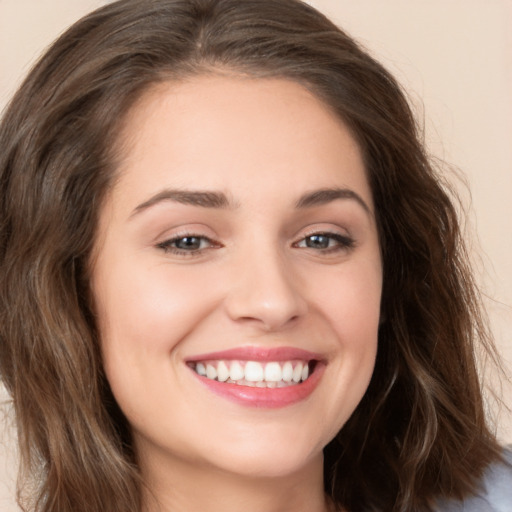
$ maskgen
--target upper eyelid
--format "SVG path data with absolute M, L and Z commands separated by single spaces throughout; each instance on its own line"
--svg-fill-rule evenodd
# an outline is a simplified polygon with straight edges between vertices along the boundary
M 208 226 L 201 224 L 194 226 L 189 226 L 177 227 L 163 231 L 154 240 L 154 246 L 188 237 L 195 237 L 205 239 L 214 244 L 225 245 L 221 240 L 222 236 L 220 236 Z M 303 239 L 314 235 L 339 236 L 349 239 L 354 239 L 350 229 L 337 225 L 333 225 L 329 222 L 325 223 L 320 222 L 305 226 L 297 230 L 295 235 L 290 236 L 290 240 L 293 244 Z
M 154 237 L 154 244 L 157 245 L 160 243 L 172 240 L 188 237 L 193 237 L 206 238 L 210 240 L 215 240 L 215 235 L 212 230 L 202 225 L 198 224 L 199 227 L 192 226 L 190 227 L 185 227 L 179 226 L 168 228 L 164 230 L 159 230 L 159 234 Z
M 327 227 L 322 227 L 317 225 L 313 226 L 307 227 L 299 231 L 299 235 L 296 235 L 297 240 L 305 238 L 311 236 L 320 234 L 336 236 L 341 236 L 349 238 L 353 238 L 350 232 L 345 228 L 331 226 Z

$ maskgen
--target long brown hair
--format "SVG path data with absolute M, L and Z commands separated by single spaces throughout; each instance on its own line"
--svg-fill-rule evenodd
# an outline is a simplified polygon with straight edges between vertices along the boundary
M 100 208 L 116 176 L 117 138 L 123 118 L 136 100 L 154 83 L 228 70 L 252 77 L 278 77 L 298 81 L 319 97 L 350 127 L 362 150 L 376 208 L 384 266 L 384 283 L 378 355 L 370 387 L 349 421 L 325 449 L 325 488 L 336 504 L 349 510 L 426 511 L 437 497 L 461 497 L 473 491 L 485 467 L 499 456 L 499 447 L 486 425 L 474 354 L 477 343 L 491 348 L 460 234 L 456 212 L 442 181 L 428 160 L 407 101 L 393 77 L 350 38 L 314 9 L 296 0 L 121 0 L 89 14 L 61 36 L 39 61 L 12 100 L 0 126 L 0 369 L 16 410 L 24 481 L 34 499 L 25 506 L 41 512 L 140 512 L 141 480 L 132 448 L 129 427 L 115 403 L 103 373 L 94 314 L 88 286 L 88 268 Z

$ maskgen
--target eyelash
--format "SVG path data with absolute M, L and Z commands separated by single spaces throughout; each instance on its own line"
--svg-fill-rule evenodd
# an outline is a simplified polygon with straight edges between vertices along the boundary
M 222 246 L 205 236 L 190 233 L 177 236 L 157 244 L 157 248 L 161 249 L 166 253 L 187 257 L 192 257 L 201 254 L 206 250 Z M 323 254 L 329 254 L 341 251 L 347 251 L 353 248 L 355 244 L 354 239 L 348 236 L 329 232 L 315 232 L 305 236 L 299 241 L 294 243 L 293 247 L 301 248 L 301 244 L 316 237 L 318 238 L 325 237 L 329 245 L 326 247 L 316 247 L 308 246 L 302 247 L 318 251 Z M 188 249 L 176 247 L 176 244 L 187 239 L 196 239 L 199 243 L 199 247 Z M 332 246 L 329 246 L 333 240 L 336 243 Z M 206 247 L 200 247 L 206 243 Z
M 164 252 L 180 256 L 191 257 L 202 253 L 203 251 L 211 248 L 220 247 L 220 245 L 209 238 L 198 234 L 189 233 L 187 234 L 180 235 L 157 244 L 158 248 L 163 250 Z M 198 239 L 200 244 L 199 248 L 191 249 L 182 249 L 176 246 L 177 243 L 188 239 Z M 207 247 L 201 247 L 206 240 Z
M 349 236 L 338 234 L 340 233 L 322 232 L 324 231 L 311 233 L 305 236 L 298 242 L 293 245 L 298 248 L 300 243 L 306 242 L 309 239 L 325 237 L 327 239 L 328 246 L 322 248 L 307 246 L 304 248 L 309 248 L 315 250 L 319 250 L 323 254 L 327 254 L 336 253 L 342 251 L 347 251 L 351 249 L 355 246 L 355 240 Z M 333 246 L 329 246 L 332 241 L 336 242 Z

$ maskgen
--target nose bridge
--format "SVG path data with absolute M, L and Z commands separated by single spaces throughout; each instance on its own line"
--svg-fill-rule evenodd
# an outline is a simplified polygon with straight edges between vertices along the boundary
M 277 243 L 270 243 L 260 244 L 253 239 L 252 243 L 244 250 L 239 252 L 232 264 L 232 284 L 226 300 L 226 305 L 229 316 L 235 321 L 254 321 L 266 330 L 273 330 L 278 329 L 304 314 L 307 308 L 305 298 L 302 294 L 296 278 L 294 278 L 293 268 L 284 256 Z

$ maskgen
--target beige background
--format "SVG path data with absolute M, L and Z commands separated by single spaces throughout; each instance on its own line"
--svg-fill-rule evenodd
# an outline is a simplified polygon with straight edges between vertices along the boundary
M 311 4 L 315 5 L 361 42 L 397 76 L 406 88 L 420 119 L 424 119 L 427 142 L 432 153 L 464 171 L 470 183 L 472 199 L 464 192 L 470 210 L 468 228 L 472 242 L 478 274 L 487 298 L 486 302 L 499 349 L 505 360 L 512 362 L 512 38 L 512 0 L 311 0 Z M 82 15 L 105 2 L 98 0 L 0 0 L 0 110 L 4 107 L 13 91 L 36 57 L 63 29 Z M 13 500 L 16 467 L 15 445 L 8 404 L 0 412 L 0 511 L 16 512 Z M 501 414 L 497 429 L 502 440 L 512 443 L 512 423 L 508 414 Z M 512 407 L 512 394 L 509 389 L 505 391 L 505 401 Z M 0 391 L 0 401 L 7 401 L 7 397 Z

